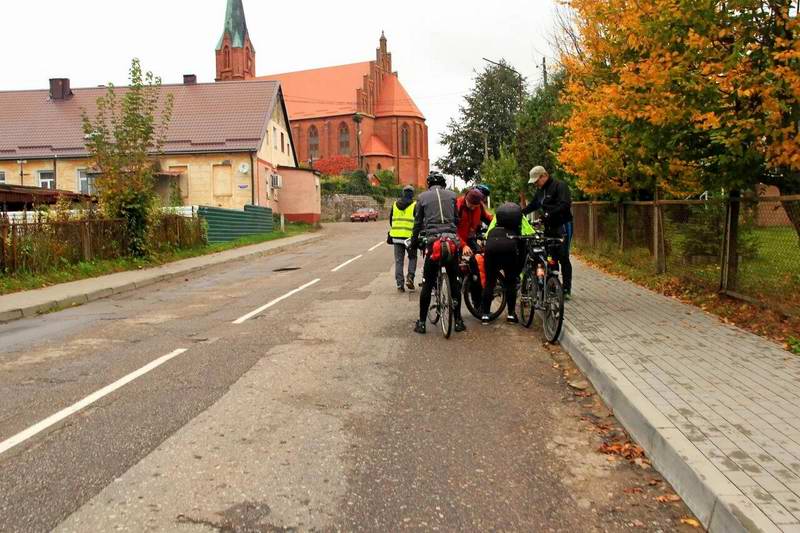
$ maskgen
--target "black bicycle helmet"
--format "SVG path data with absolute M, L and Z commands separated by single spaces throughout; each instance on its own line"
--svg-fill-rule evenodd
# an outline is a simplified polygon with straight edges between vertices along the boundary
M 444 187 L 446 186 L 446 181 L 444 176 L 439 172 L 434 170 L 429 173 L 427 179 L 427 183 L 428 187 L 433 187 L 431 186 L 438 185 Z

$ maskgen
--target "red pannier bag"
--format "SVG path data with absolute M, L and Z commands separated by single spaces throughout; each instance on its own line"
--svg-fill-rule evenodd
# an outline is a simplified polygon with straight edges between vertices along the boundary
M 431 246 L 430 255 L 431 260 L 440 263 L 447 263 L 456 259 L 457 247 L 455 242 L 451 239 L 447 237 L 440 237 L 434 241 Z

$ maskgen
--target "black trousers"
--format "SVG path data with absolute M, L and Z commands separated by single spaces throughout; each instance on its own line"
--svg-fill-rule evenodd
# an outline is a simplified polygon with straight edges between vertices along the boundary
M 546 235 L 549 237 L 563 237 L 564 241 L 559 247 L 550 250 L 554 259 L 558 260 L 563 282 L 563 290 L 566 292 L 571 292 L 572 278 L 572 267 L 570 259 L 570 250 L 573 231 L 573 223 L 569 222 L 561 226 L 554 228 L 546 228 Z
M 483 292 L 482 305 L 482 311 L 485 316 L 491 314 L 490 308 L 496 284 L 498 272 L 502 270 L 505 278 L 505 292 L 508 314 L 511 315 L 516 313 L 516 304 L 519 279 L 525 257 L 520 252 L 519 242 L 504 237 L 503 238 L 491 239 L 487 242 L 485 254 L 486 285 Z
M 427 314 L 430 307 L 432 290 L 437 280 L 441 266 L 441 264 L 433 261 L 426 255 L 423 267 L 423 281 L 420 296 L 420 321 L 424 323 L 427 318 Z M 445 265 L 455 306 L 454 312 L 454 316 L 457 320 L 461 318 L 461 293 L 458 275 L 458 260 L 454 260 Z

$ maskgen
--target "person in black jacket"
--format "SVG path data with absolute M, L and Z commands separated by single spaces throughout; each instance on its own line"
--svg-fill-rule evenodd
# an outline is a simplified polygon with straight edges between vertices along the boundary
M 538 188 L 533 199 L 523 210 L 523 214 L 526 215 L 540 209 L 544 212 L 542 216 L 546 237 L 563 237 L 564 241 L 557 254 L 563 279 L 563 287 L 565 298 L 569 298 L 571 293 L 572 277 L 572 268 L 569 256 L 572 228 L 571 197 L 569 187 L 563 182 L 551 177 L 542 166 L 537 166 L 530 170 L 529 184 L 534 185 Z

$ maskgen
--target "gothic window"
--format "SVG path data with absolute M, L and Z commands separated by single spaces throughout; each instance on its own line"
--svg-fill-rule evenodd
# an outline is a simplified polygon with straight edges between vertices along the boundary
M 378 163 L 377 166 L 377 171 L 381 171 L 382 170 L 382 166 L 381 163 Z
M 339 129 L 339 155 L 349 155 L 350 151 L 350 143 L 349 128 L 345 123 L 341 123 Z
M 319 135 L 318 131 L 316 127 L 312 125 L 309 129 L 308 134 L 308 140 L 309 154 L 312 159 L 319 159 Z
M 249 47 L 246 48 L 246 53 L 247 71 L 252 73 L 252 58 Z
M 403 124 L 401 128 L 400 150 L 402 156 L 409 156 L 409 138 L 410 136 L 409 127 L 407 124 Z
M 224 58 L 224 68 L 228 70 L 231 66 L 231 57 L 230 48 L 226 45 L 223 52 Z
M 423 144 L 422 127 L 419 125 L 417 125 L 417 136 L 418 152 L 417 150 L 418 157 L 422 157 L 423 153 Z

